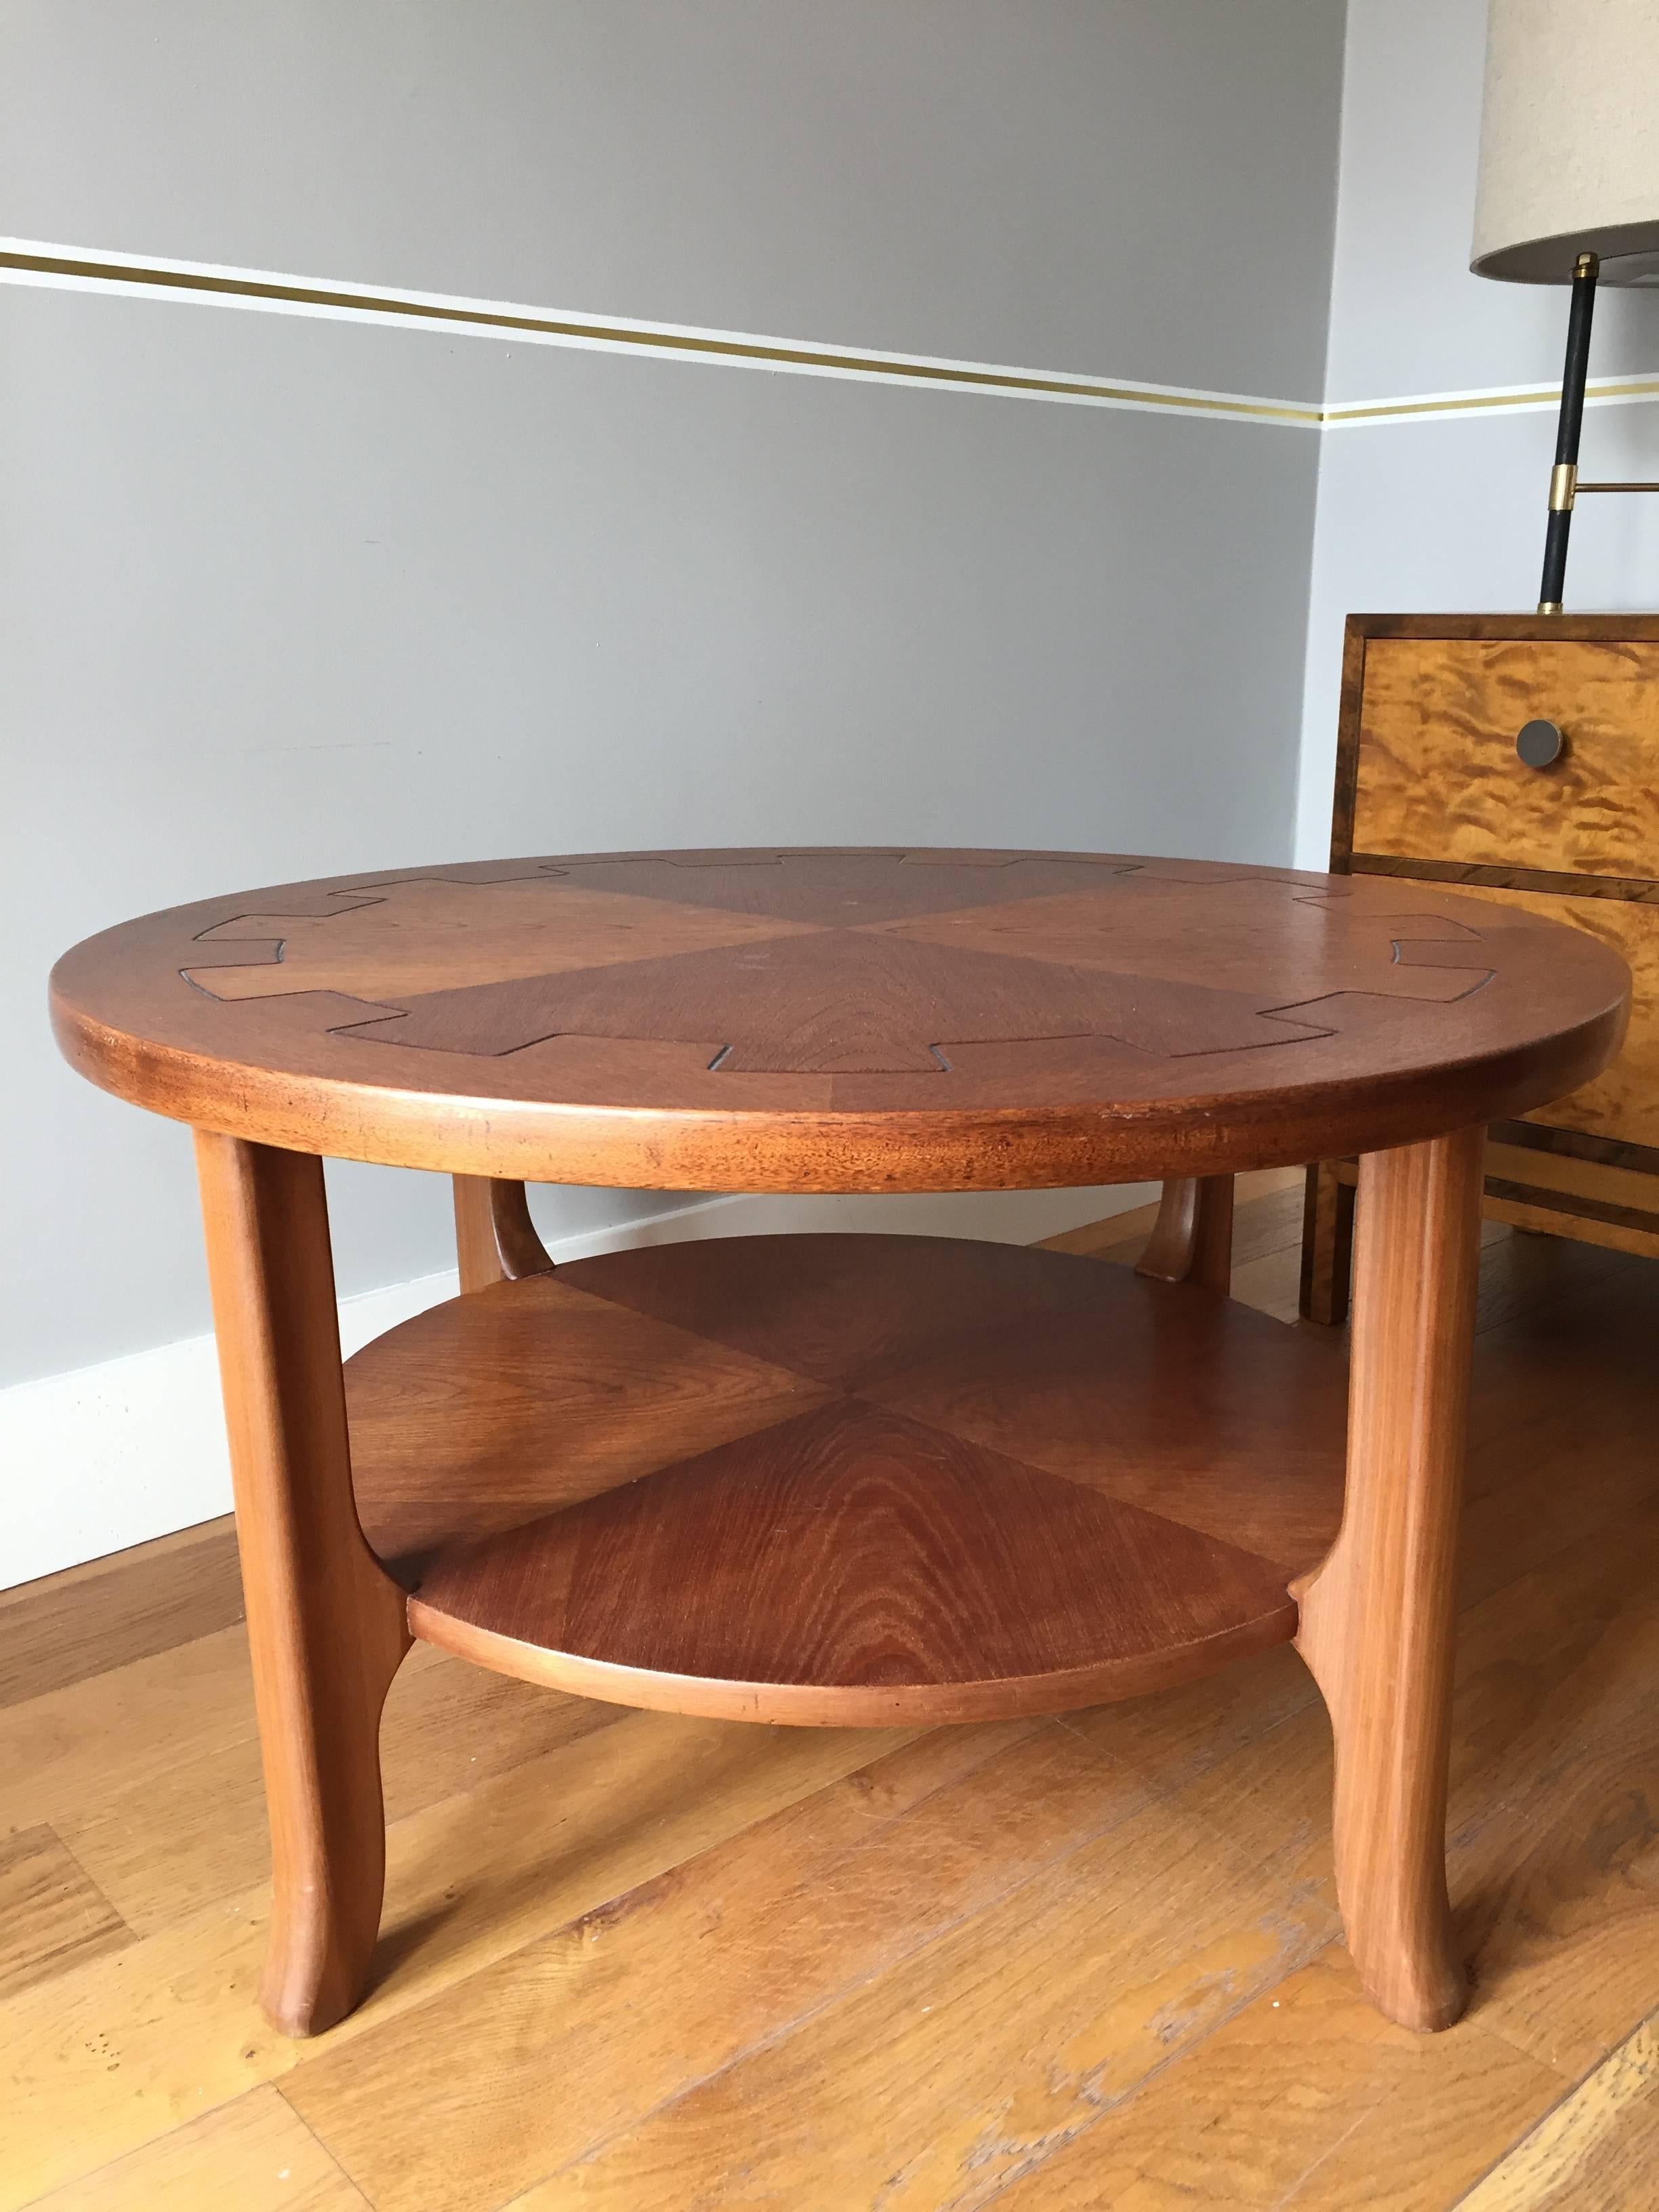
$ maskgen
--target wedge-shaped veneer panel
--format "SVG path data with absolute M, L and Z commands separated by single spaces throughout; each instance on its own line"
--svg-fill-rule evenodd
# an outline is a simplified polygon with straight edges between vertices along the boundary
M 347 1368 L 358 1505 L 369 1541 L 409 1586 L 416 1633 L 500 1670 L 638 1706 L 811 1723 L 871 1725 L 1050 1711 L 1166 1686 L 1296 1632 L 1288 1583 L 1325 1555 L 1340 1522 L 1346 1375 L 1340 1350 L 1196 1286 L 1161 1284 L 1078 1256 L 939 1239 L 787 1237 L 665 1246 L 581 1262 L 569 1275 L 504 1284 L 425 1314 L 360 1352 Z

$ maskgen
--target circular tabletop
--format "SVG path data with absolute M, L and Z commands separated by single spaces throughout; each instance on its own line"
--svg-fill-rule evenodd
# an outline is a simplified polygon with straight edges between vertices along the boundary
M 1397 1146 L 1546 1104 L 1592 1077 L 1619 1048 L 1631 980 L 1620 957 L 1584 932 L 1420 882 L 1100 854 L 997 851 L 782 848 L 571 856 L 382 872 L 229 896 L 143 917 L 83 942 L 54 971 L 53 1020 L 67 1057 L 95 1083 L 146 1108 L 214 1130 L 292 1149 L 431 1170 L 555 1182 L 741 1191 L 1020 1188 L 1229 1171 Z

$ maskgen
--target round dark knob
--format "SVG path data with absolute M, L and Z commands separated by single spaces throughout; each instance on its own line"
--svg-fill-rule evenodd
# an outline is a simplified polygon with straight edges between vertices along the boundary
M 1547 720 L 1536 719 L 1528 721 L 1520 729 L 1516 739 L 1516 750 L 1521 761 L 1531 769 L 1542 769 L 1553 765 L 1563 755 L 1566 742 L 1565 734 L 1558 726 Z

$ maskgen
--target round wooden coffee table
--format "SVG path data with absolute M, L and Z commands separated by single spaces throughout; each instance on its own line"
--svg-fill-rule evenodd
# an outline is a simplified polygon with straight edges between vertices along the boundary
M 433 868 L 279 887 L 156 914 L 88 940 L 56 970 L 53 1013 L 64 1052 L 95 1083 L 196 1127 L 273 1837 L 276 1897 L 265 2005 L 294 2033 L 325 2027 L 359 2001 L 376 1935 L 384 1881 L 378 1714 L 412 1633 L 507 1673 L 641 1706 L 810 1724 L 916 1723 L 1048 1711 L 1159 1688 L 1294 1638 L 1333 1712 L 1338 1880 L 1352 1953 L 1378 2005 L 1420 2028 L 1455 2018 L 1465 1984 L 1450 1940 L 1443 1858 L 1453 1562 L 1475 1281 L 1482 1128 L 1587 1081 L 1619 1048 L 1630 982 L 1620 959 L 1583 933 L 1418 884 L 1100 855 L 866 849 L 599 855 Z M 528 1218 L 525 1180 L 750 1192 L 981 1190 L 1103 1183 L 1164 1179 L 1159 1225 L 1139 1273 L 1067 1255 L 969 1241 L 867 1235 L 744 1238 L 636 1249 L 553 1269 Z M 463 1292 L 341 1364 L 321 1165 L 331 1155 L 453 1174 Z M 1227 1297 L 1235 1170 L 1362 1154 L 1352 1387 L 1337 1340 L 1277 1322 Z

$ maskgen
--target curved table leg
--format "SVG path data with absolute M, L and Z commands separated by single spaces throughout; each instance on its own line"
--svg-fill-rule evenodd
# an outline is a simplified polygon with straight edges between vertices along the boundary
M 1476 1287 L 1483 1131 L 1478 1128 L 1361 1159 L 1345 1517 L 1332 1553 L 1292 1590 L 1302 1607 L 1297 1644 L 1329 1707 L 1336 1744 L 1334 1826 L 1337 1882 L 1349 1948 L 1363 1984 L 1384 2014 L 1423 2031 L 1449 2026 L 1463 2010 L 1467 1983 L 1454 1947 L 1445 1876 L 1445 1827 L 1457 1541 Z
M 290 2035 L 319 2033 L 352 2009 L 362 1996 L 380 1921 L 386 1857 L 377 1730 L 386 1693 L 409 1644 L 404 1595 L 375 1563 L 361 1534 L 353 1497 L 333 1275 L 320 1159 L 198 1131 L 197 1146 L 271 1838 L 275 1889 L 270 1942 L 260 1997 L 272 2022 Z
M 487 1288 L 496 1283 L 553 1271 L 554 1265 L 541 1242 L 530 1215 L 525 1186 L 521 1182 L 455 1175 L 453 1178 L 457 1247 L 461 1290 L 465 1293 Z
M 1200 1178 L 1170 1178 L 1164 1183 L 1157 1221 L 1135 1271 L 1139 1274 L 1170 1282 L 1191 1280 L 1227 1294 L 1231 1288 L 1235 1178 L 1222 1176 Z

